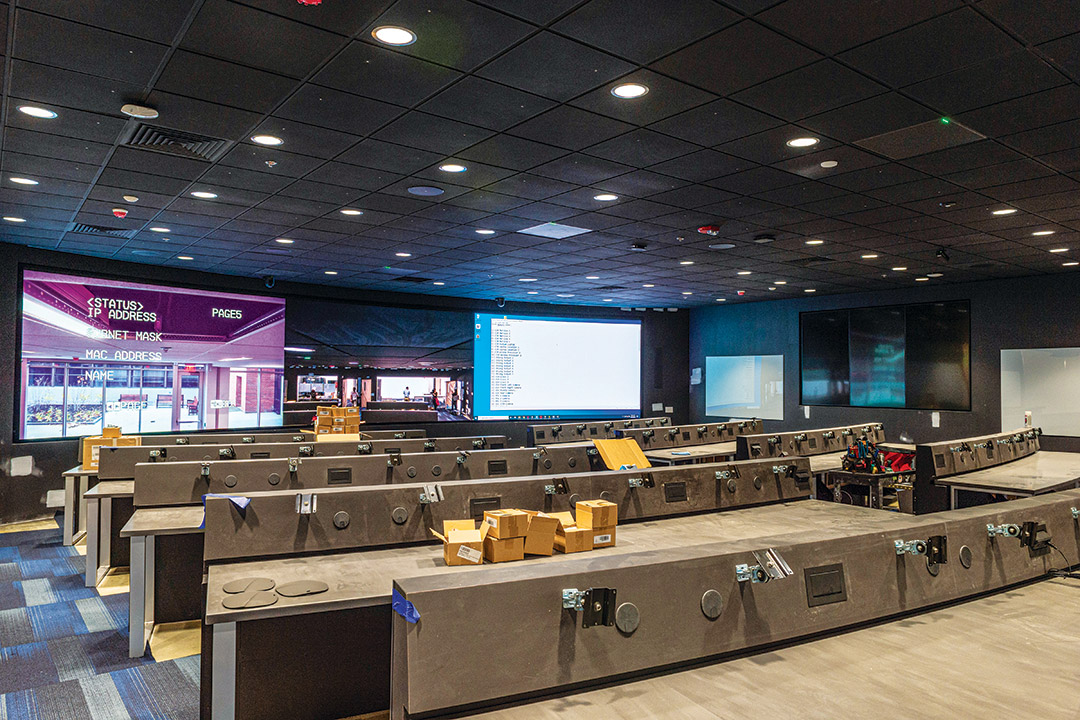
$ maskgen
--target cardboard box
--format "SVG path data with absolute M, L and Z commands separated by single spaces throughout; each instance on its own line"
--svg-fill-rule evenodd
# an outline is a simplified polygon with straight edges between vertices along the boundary
M 448 520 L 443 522 L 443 534 L 432 529 L 431 533 L 444 542 L 444 560 L 447 566 L 473 565 L 482 565 L 484 554 L 484 533 L 476 528 L 474 520 Z
M 353 407 L 349 407 L 343 408 L 344 412 L 344 416 L 348 418 L 353 418 L 358 420 L 360 413 L 358 407 Z
M 335 425 L 330 428 L 330 433 L 337 435 L 342 435 L 346 433 L 346 429 L 344 425 Z
M 329 438 L 320 438 L 319 436 L 329 435 L 332 429 L 328 426 L 321 426 L 317 425 L 315 428 L 317 439 L 331 439 Z
M 559 512 L 551 514 L 559 523 L 555 538 L 554 547 L 561 552 L 566 553 L 589 551 L 593 549 L 593 530 L 577 527 L 573 515 L 569 512 Z
M 343 414 L 339 416 L 333 416 L 331 419 L 333 426 L 344 426 L 347 419 Z M 335 410 L 339 410 L 336 407 Z
M 615 546 L 616 541 L 616 526 L 611 526 L 604 528 L 595 528 L 591 530 L 593 536 L 592 549 Z
M 526 511 L 530 517 L 524 543 L 524 552 L 528 555 L 536 555 L 549 556 L 553 554 L 556 534 L 559 526 L 559 520 L 553 516 L 538 512 Z
M 101 437 L 106 438 L 118 438 L 122 436 L 122 432 L 120 427 L 116 426 L 105 426 L 102 431 Z
M 590 529 L 611 527 L 617 525 L 618 513 L 617 505 L 607 500 L 588 500 L 576 502 L 576 518 L 578 527 Z
M 492 533 L 494 527 L 485 523 L 480 530 L 483 536 L 483 558 L 489 562 L 496 563 L 523 560 L 524 556 L 525 537 L 495 538 Z
M 347 425 L 343 433 L 331 433 L 329 428 L 325 428 L 317 429 L 316 441 L 321 442 L 360 442 L 360 434 L 354 429 L 350 430 Z
M 331 417 L 335 408 L 332 406 L 317 406 L 316 411 L 316 417 Z
M 101 446 L 137 446 L 141 444 L 141 438 L 136 436 L 109 435 L 111 436 L 94 436 L 82 438 L 82 467 L 87 470 L 97 470 L 99 464 L 100 450 Z M 105 428 L 106 431 L 115 430 L 111 428 Z
M 346 418 L 346 408 L 342 407 L 333 407 L 331 410 L 331 417 L 336 418 Z
M 492 511 L 484 511 L 484 524 L 490 528 L 488 532 L 495 539 L 525 538 L 529 522 L 529 515 L 522 510 L 510 509 L 503 509 Z

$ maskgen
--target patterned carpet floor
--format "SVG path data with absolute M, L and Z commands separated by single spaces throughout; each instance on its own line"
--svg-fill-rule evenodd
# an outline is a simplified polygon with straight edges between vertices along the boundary
M 195 720 L 199 713 L 199 656 L 158 663 L 149 658 L 127 658 L 128 595 L 101 596 L 83 583 L 84 560 L 74 548 L 62 546 L 60 529 L 0 534 L 0 720 L 124 720 L 128 718 Z

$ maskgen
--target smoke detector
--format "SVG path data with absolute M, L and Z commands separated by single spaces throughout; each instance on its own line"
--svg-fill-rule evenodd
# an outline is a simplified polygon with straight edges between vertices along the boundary
M 631 245 L 630 250 L 637 252 L 643 252 L 647 250 L 647 244 L 642 242 L 636 242 Z
M 152 108 L 133 104 L 126 104 L 121 107 L 121 112 L 127 116 L 146 120 L 158 118 L 159 114 L 157 110 Z

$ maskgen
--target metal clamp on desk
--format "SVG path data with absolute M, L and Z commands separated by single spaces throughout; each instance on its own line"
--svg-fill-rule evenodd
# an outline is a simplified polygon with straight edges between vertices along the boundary
M 752 551 L 758 565 L 738 564 L 735 568 L 737 582 L 766 583 L 772 580 L 778 580 L 793 575 L 791 568 L 775 549 L 771 548 L 763 551 Z
M 309 515 L 316 514 L 317 510 L 317 499 L 318 495 L 313 493 L 298 493 L 296 496 L 296 513 L 302 515 Z
M 401 465 L 403 461 L 400 451 L 395 452 L 388 452 L 387 467 L 393 467 Z
M 218 455 L 219 459 L 226 460 L 236 459 L 236 454 L 235 449 L 231 447 L 225 448 L 220 448 L 218 451 Z
M 580 435 L 584 435 L 587 429 L 587 425 L 583 423 L 584 424 L 578 424 L 575 428 L 576 432 Z
M 443 500 L 443 493 L 440 486 L 436 484 L 432 484 L 428 485 L 425 485 L 420 495 L 420 503 L 423 505 L 433 504 Z
M 841 437 L 850 437 L 854 435 L 854 434 L 853 430 L 849 428 L 846 428 L 841 430 Z
M 830 440 L 835 439 L 835 432 L 831 430 L 822 432 L 822 437 L 826 440 Z
M 569 489 L 565 479 L 565 478 L 556 480 L 551 484 L 546 484 L 544 487 L 544 492 L 546 495 L 569 494 Z
M 648 439 L 648 438 L 652 438 L 654 435 L 654 431 L 651 429 L 647 429 L 642 432 L 642 437 Z
M 919 556 L 925 555 L 929 564 L 942 564 L 947 563 L 947 537 L 943 535 L 936 535 L 924 540 L 914 540 L 908 541 L 898 540 L 894 541 L 895 550 L 898 557 L 907 554 Z
M 612 422 L 605 422 L 603 426 L 603 429 L 605 433 L 607 433 L 611 432 L 614 428 L 614 423 Z
M 997 525 L 987 524 L 988 538 L 993 539 L 999 536 L 1004 537 L 1019 538 L 1021 530 L 1020 526 L 1016 524 L 1005 524 Z
M 708 431 L 707 425 L 697 426 L 696 430 L 699 436 L 707 435 Z
M 255 437 L 253 436 L 246 436 L 242 437 L 242 443 L 249 444 L 253 444 L 255 441 Z
M 190 439 L 186 437 L 180 437 L 175 439 L 175 445 L 186 445 L 190 444 Z
M 598 625 L 611 626 L 615 625 L 616 603 L 616 590 L 612 588 L 591 588 L 584 590 L 573 588 L 562 590 L 562 608 L 582 613 L 582 627 L 587 628 Z
M 404 432 L 395 432 L 393 436 L 393 439 L 405 439 L 406 437 L 406 433 Z
M 200 477 L 209 478 L 210 474 L 210 462 L 202 462 L 200 472 Z
M 546 447 L 540 446 L 537 451 L 533 453 L 533 459 L 538 461 L 542 459 L 542 457 L 546 455 L 547 451 Z
M 310 445 L 304 445 L 298 448 L 298 455 L 302 457 L 309 457 L 314 456 L 315 453 L 314 446 Z
M 1071 507 L 1070 510 L 1072 516 L 1074 520 L 1080 520 L 1080 508 L 1075 507 Z
M 651 488 L 655 487 L 655 482 L 650 476 L 645 476 L 641 477 L 628 479 L 628 485 L 631 489 L 638 488 Z
M 562 430 L 562 426 L 560 425 L 556 425 L 552 427 L 550 431 L 553 436 L 558 435 L 560 434 Z
M 295 475 L 298 471 L 299 459 L 297 458 L 288 458 L 288 470 L 290 474 Z
M 428 440 L 423 443 L 423 452 L 433 452 L 436 450 L 437 444 L 434 440 Z
M 159 460 L 159 459 L 163 460 L 167 458 L 167 448 L 160 448 L 149 451 L 149 462 L 155 462 Z
M 470 452 L 463 450 L 458 450 L 458 454 L 456 458 L 457 465 L 462 465 L 466 464 L 471 454 Z
M 304 442 L 306 438 L 304 435 L 293 435 L 291 441 L 294 442 Z
M 473 449 L 477 450 L 481 450 L 485 448 L 487 444 L 486 438 L 480 438 L 472 440 L 472 445 Z
M 586 449 L 586 455 L 592 457 L 598 456 L 599 452 L 597 448 L 594 447 Z
M 669 428 L 667 433 L 670 439 L 671 438 L 675 438 L 679 435 L 679 431 L 678 429 L 673 427 L 674 428 Z
M 373 448 L 371 443 L 360 443 L 357 447 L 357 455 L 367 455 L 372 454 Z
M 805 442 L 808 437 L 806 433 L 799 433 L 792 437 L 793 441 L 797 443 Z

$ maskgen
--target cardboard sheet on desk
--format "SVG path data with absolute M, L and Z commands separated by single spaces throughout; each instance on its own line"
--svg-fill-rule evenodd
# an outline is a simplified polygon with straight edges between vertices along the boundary
M 594 443 L 608 469 L 613 470 L 625 467 L 632 467 L 640 469 L 652 467 L 650 463 L 635 440 L 631 438 L 623 438 L 619 439 L 596 439 Z

